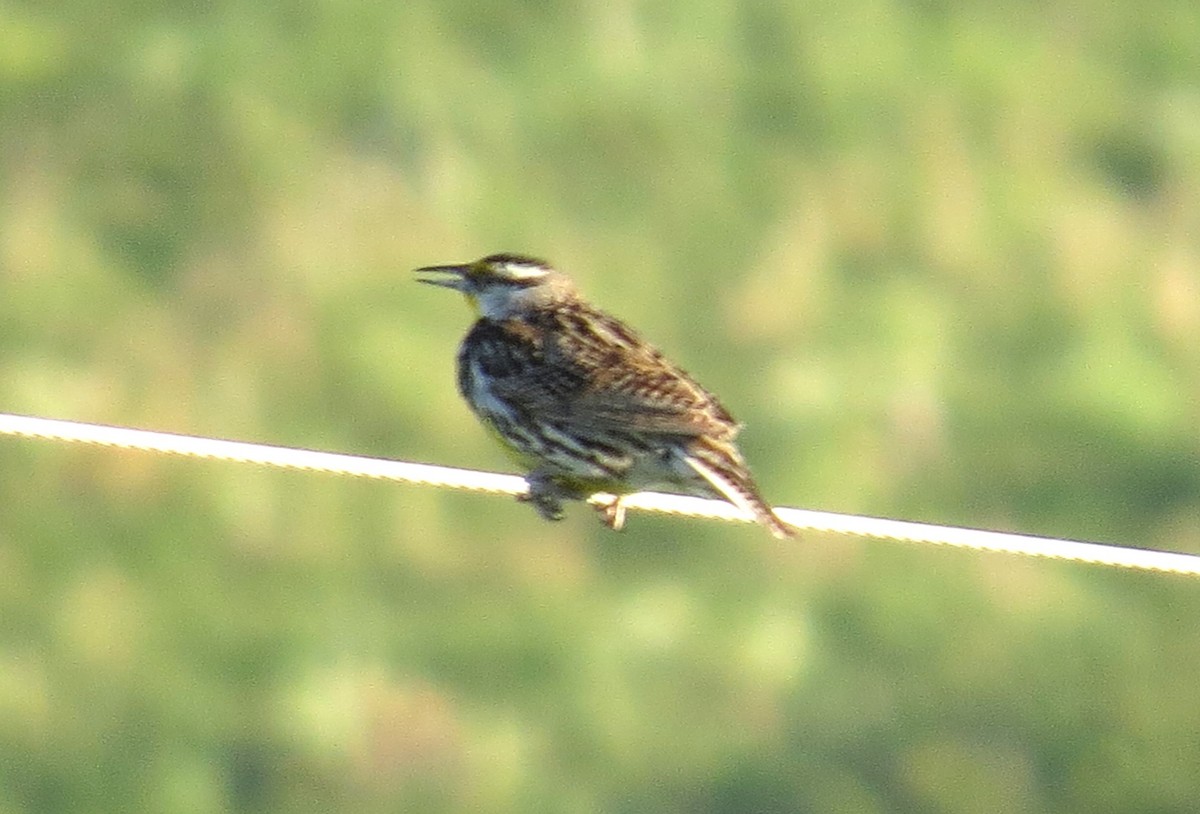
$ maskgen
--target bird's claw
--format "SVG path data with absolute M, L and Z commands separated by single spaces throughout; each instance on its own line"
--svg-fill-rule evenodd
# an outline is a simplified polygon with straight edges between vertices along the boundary
M 518 502 L 531 504 L 541 517 L 548 520 L 557 521 L 564 519 L 563 500 L 583 499 L 584 495 L 556 481 L 551 477 L 541 472 L 535 471 L 526 476 L 528 492 L 517 496 Z M 618 532 L 624 527 L 626 516 L 626 509 L 620 497 L 615 497 L 609 503 L 595 505 L 603 525 Z
M 596 506 L 597 511 L 601 514 L 601 522 L 607 527 L 615 531 L 620 531 L 624 527 L 626 516 L 626 509 L 620 497 L 614 497 L 612 501 L 606 504 Z
M 530 503 L 543 519 L 554 521 L 558 521 L 563 519 L 564 514 L 561 501 L 568 496 L 560 486 L 551 479 L 539 473 L 531 473 L 526 479 L 528 486 L 528 492 L 517 496 L 518 502 Z

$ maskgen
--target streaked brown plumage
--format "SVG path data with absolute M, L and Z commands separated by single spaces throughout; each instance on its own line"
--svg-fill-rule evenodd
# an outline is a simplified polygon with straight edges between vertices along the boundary
M 541 261 L 519 255 L 497 254 L 469 264 L 428 267 L 417 271 L 440 276 L 421 281 L 459 290 L 477 307 L 479 317 L 462 343 L 458 357 L 458 386 L 471 408 L 528 470 L 529 500 L 545 518 L 559 519 L 563 499 L 584 499 L 599 490 L 619 495 L 650 488 L 723 498 L 747 511 L 779 538 L 794 534 L 762 499 L 735 442 L 740 426 L 714 396 L 620 321 L 581 300 L 569 278 Z M 625 514 L 619 498 L 604 511 L 607 524 L 620 529 Z

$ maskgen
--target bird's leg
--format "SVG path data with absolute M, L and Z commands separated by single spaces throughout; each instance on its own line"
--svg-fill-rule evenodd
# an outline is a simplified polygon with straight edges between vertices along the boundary
M 572 493 L 557 483 L 543 470 L 535 469 L 526 476 L 526 481 L 528 485 L 528 493 L 518 496 L 517 501 L 530 503 L 544 519 L 556 521 L 563 519 L 562 500 L 574 497 Z
M 530 503 L 544 519 L 557 521 L 563 518 L 563 500 L 582 500 L 586 498 L 586 494 L 561 483 L 543 469 L 535 469 L 526 475 L 528 493 L 518 496 L 517 501 Z M 595 506 L 601 516 L 601 520 L 607 528 L 619 531 L 623 528 L 626 516 L 626 510 L 620 497 L 614 497 L 610 503 Z
M 600 513 L 602 523 L 609 528 L 615 531 L 620 531 L 624 526 L 626 515 L 626 509 L 620 496 L 616 496 L 610 503 L 596 506 L 597 511 Z

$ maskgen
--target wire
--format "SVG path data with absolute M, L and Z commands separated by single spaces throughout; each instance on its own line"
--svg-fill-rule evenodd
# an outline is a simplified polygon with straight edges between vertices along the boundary
M 0 413 L 0 435 L 95 445 L 209 459 L 248 463 L 286 469 L 329 473 L 505 495 L 522 495 L 528 491 L 523 477 L 415 463 L 135 429 Z M 777 513 L 796 528 L 878 539 L 946 546 L 1096 564 L 1120 568 L 1200 576 L 1200 556 L 1077 541 L 779 507 Z M 623 504 L 630 509 L 731 521 L 753 522 L 731 504 L 707 499 L 647 492 L 624 497 Z M 609 502 L 613 496 L 597 494 L 589 501 L 600 506 Z

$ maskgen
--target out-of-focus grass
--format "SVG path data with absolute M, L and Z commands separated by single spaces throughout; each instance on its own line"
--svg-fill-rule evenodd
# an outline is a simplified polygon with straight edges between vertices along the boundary
M 1189 550 L 1200 548 L 1200 98 L 1195 87 L 1200 11 L 1163 0 L 1146 7 L 861 4 L 805 7 L 763 2 L 319 5 L 228 3 L 204 8 L 4 3 L 0 20 L 0 409 L 482 467 L 504 466 L 453 393 L 453 350 L 470 317 L 456 301 L 410 283 L 409 268 L 507 249 L 544 255 L 573 272 L 592 299 L 627 318 L 719 393 L 747 426 L 743 442 L 768 496 L 783 503 Z M 782 548 L 757 532 L 636 516 L 625 535 L 606 534 L 582 507 L 557 526 L 508 501 L 8 439 L 0 456 L 0 811 L 321 811 L 1186 811 L 1196 798 L 1196 590 L 1180 580 L 816 537 Z

